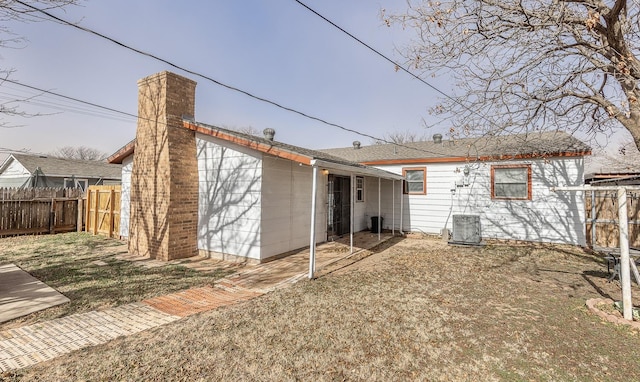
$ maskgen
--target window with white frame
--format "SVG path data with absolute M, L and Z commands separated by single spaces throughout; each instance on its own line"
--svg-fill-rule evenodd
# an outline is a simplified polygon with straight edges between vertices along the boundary
M 88 183 L 88 179 L 65 178 L 64 178 L 64 187 L 67 188 L 81 188 L 83 191 L 87 189 Z
M 403 168 L 403 176 L 405 177 L 404 184 L 404 194 L 426 194 L 426 168 L 421 167 L 419 168 Z
M 356 202 L 364 202 L 364 178 L 358 176 L 354 179 L 356 179 Z
M 503 165 L 501 166 L 491 166 L 491 193 L 492 199 L 519 200 L 531 200 L 531 165 Z

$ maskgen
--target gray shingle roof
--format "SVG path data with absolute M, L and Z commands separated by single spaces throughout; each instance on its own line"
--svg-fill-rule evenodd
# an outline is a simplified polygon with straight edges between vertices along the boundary
M 111 164 L 104 161 L 95 161 L 81 160 L 65 159 L 53 157 L 22 154 L 12 154 L 13 157 L 28 170 L 32 173 L 38 168 L 47 176 L 66 177 L 72 177 L 114 179 L 121 179 L 121 173 L 122 165 L 116 164 Z
M 592 150 L 588 145 L 576 138 L 564 132 L 546 132 L 525 134 L 472 138 L 467 138 L 455 140 L 443 140 L 441 144 L 430 141 L 413 142 L 402 145 L 390 144 L 376 144 L 355 149 L 351 147 L 324 149 L 319 151 L 351 161 L 360 162 L 367 162 L 417 159 L 499 157 L 526 156 L 530 155 L 551 156 L 566 153 L 588 153 Z
M 368 167 L 357 162 L 323 151 L 314 150 L 276 141 L 269 140 L 263 137 L 253 135 L 205 124 L 199 122 L 195 125 L 209 129 L 213 132 L 216 131 L 242 138 L 257 143 L 271 146 L 294 154 L 298 154 L 312 159 L 316 159 L 353 167 L 368 168 Z

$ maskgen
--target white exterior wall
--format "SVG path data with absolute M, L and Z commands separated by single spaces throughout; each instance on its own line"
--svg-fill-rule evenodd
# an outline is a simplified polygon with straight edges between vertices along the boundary
M 582 192 L 564 193 L 549 193 L 548 188 L 553 186 L 580 185 L 584 184 L 583 157 L 568 157 L 546 160 L 524 160 L 503 162 L 471 163 L 471 172 L 467 181 L 468 186 L 456 187 L 454 182 L 465 183 L 462 172 L 466 163 L 446 163 L 376 166 L 401 175 L 403 168 L 414 167 L 426 167 L 427 187 L 427 195 L 404 195 L 404 212 L 403 227 L 405 231 L 416 231 L 433 234 L 439 234 L 442 227 L 452 229 L 452 214 L 480 215 L 481 221 L 481 234 L 483 238 L 505 239 L 585 245 L 585 207 Z M 491 200 L 491 165 L 504 165 L 506 164 L 531 164 L 532 172 L 532 200 Z M 390 229 L 391 203 L 390 181 L 382 180 L 382 215 L 384 219 L 384 228 Z M 367 183 L 367 214 L 375 214 L 377 210 L 377 179 L 373 190 L 373 184 Z M 400 199 L 396 191 L 396 215 L 399 211 Z M 370 200 L 375 199 L 375 206 Z
M 354 178 L 354 184 L 352 184 L 352 191 L 354 194 L 353 200 L 354 198 L 354 232 L 362 231 L 368 229 L 370 224 L 369 216 L 367 213 L 367 204 L 369 200 L 367 192 L 368 181 L 369 177 L 364 177 L 364 201 L 360 202 L 356 201 L 355 186 L 355 176 Z
M 133 154 L 123 159 L 121 183 L 120 220 L 120 236 L 123 238 L 129 238 L 130 207 L 131 176 L 133 162 Z
M 265 155 L 263 158 L 262 207 L 262 234 L 261 238 L 262 250 L 262 259 L 304 247 L 309 246 L 311 221 L 312 173 L 312 168 L 292 161 Z M 316 213 L 316 243 L 325 242 L 327 225 L 326 216 L 326 185 L 327 177 L 318 170 Z
M 0 175 L 0 187 L 19 187 L 23 185 L 30 177 L 31 173 L 15 159 L 11 158 L 11 161 L 7 167 Z
M 241 256 L 257 260 L 261 258 L 261 217 L 262 155 L 258 152 L 204 135 L 196 134 L 198 162 L 199 194 L 198 238 L 198 249 L 229 255 Z

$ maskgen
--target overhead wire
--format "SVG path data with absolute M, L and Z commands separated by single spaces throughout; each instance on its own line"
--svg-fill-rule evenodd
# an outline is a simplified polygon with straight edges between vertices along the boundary
M 478 113 L 443 91 L 423 78 L 417 75 L 401 64 L 395 61 L 340 26 L 301 1 L 299 0 L 293 0 L 297 3 L 337 29 L 351 38 L 394 66 L 398 70 L 400 70 L 408 74 L 412 77 L 453 102 L 459 105 L 468 111 L 480 117 L 490 123 L 493 124 L 487 117 Z M 443 121 L 440 121 L 430 126 L 434 126 Z M 451 117 L 444 119 L 445 120 L 451 118 Z
M 77 98 L 65 95 L 48 90 L 47 90 L 8 79 L 4 79 L 0 81 L 2 81 L 17 85 L 34 90 L 39 92 L 48 94 L 65 99 L 80 103 L 118 114 L 136 118 L 138 117 L 137 115 L 112 108 L 104 106 Z
M 392 144 L 412 150 L 421 151 L 433 155 L 443 156 L 446 155 L 442 153 L 409 146 L 404 144 L 394 142 L 366 133 L 334 123 L 287 106 L 283 105 L 278 102 L 256 95 L 250 92 L 231 85 L 226 84 L 207 75 L 187 68 L 171 61 L 153 54 L 134 47 L 101 33 L 68 21 L 52 14 L 49 12 L 26 3 L 20 0 L 15 0 L 15 2 L 34 11 L 42 13 L 54 21 L 93 35 L 111 42 L 123 48 L 141 55 L 148 57 L 184 72 L 203 79 L 222 87 L 245 95 L 249 97 L 303 117 L 330 126 L 361 136 L 380 142 Z

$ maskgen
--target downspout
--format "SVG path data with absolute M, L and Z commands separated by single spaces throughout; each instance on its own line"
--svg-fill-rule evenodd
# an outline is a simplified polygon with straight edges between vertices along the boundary
M 315 270 L 315 261 L 316 239 L 316 208 L 317 186 L 317 176 L 318 170 L 317 166 L 313 165 L 312 168 L 312 190 L 311 213 L 310 243 L 309 271 L 308 279 L 313 279 Z

